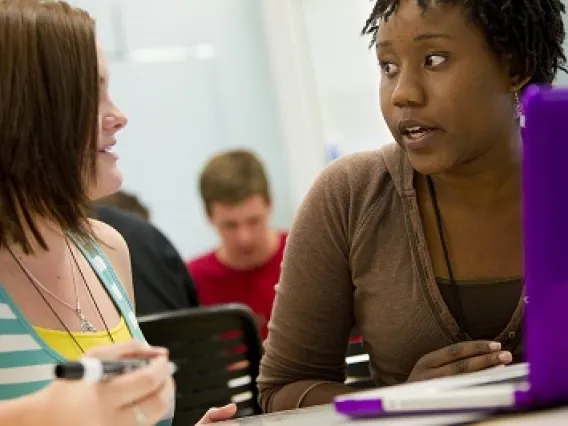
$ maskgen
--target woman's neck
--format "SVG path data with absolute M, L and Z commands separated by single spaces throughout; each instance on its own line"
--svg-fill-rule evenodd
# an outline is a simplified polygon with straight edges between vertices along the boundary
M 478 158 L 451 171 L 432 176 L 440 196 L 448 200 L 457 201 L 472 205 L 487 206 L 497 203 L 520 200 L 521 190 L 521 167 L 520 156 L 514 151 L 507 149 L 502 153 L 494 152 Z

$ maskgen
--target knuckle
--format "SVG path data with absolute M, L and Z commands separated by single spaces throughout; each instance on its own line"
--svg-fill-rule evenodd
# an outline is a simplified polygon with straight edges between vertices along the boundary
M 452 365 L 447 365 L 443 367 L 439 369 L 438 369 L 436 373 L 432 375 L 432 378 L 446 377 L 453 376 L 456 374 Z
M 454 372 L 456 375 L 465 373 L 468 369 L 468 361 L 465 359 L 461 360 L 460 360 L 454 363 Z
M 447 347 L 447 351 L 448 355 L 450 358 L 454 358 L 458 357 L 461 353 L 463 349 L 463 344 L 459 343 L 458 344 L 454 344 Z
M 158 374 L 155 371 L 148 369 L 146 371 L 142 372 L 141 373 L 141 385 L 147 388 L 157 388 L 160 384 L 161 380 Z
M 478 341 L 476 342 L 475 343 L 475 351 L 478 353 L 482 353 L 487 351 L 487 344 L 483 343 L 485 342 Z

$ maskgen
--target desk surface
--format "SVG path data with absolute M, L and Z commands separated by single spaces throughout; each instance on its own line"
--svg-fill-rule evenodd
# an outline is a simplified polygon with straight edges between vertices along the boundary
M 482 426 L 524 426 L 533 425 L 538 426 L 544 424 L 548 426 L 559 426 L 568 424 L 568 407 L 542 412 L 510 416 L 505 416 L 489 419 L 485 415 L 477 414 L 458 414 L 435 416 L 421 416 L 401 418 L 357 420 L 351 420 L 336 413 L 332 406 L 321 406 L 313 408 L 297 410 L 261 416 L 251 417 L 223 422 L 217 424 L 227 426 L 314 426 L 322 425 L 331 426 L 347 426 L 351 425 L 378 426 L 382 425 L 395 426 L 436 426 L 453 425 L 466 423 Z
M 559 426 L 568 424 L 568 406 L 557 409 L 519 415 L 504 416 L 483 421 L 484 422 L 479 423 L 480 426 L 530 426 L 534 425 L 537 426 L 543 425 L 550 426 Z

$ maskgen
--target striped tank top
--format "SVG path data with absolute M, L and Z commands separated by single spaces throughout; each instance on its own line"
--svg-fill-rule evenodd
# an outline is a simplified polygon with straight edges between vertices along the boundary
M 54 378 L 54 364 L 66 361 L 65 357 L 53 349 L 42 339 L 11 298 L 0 282 L 0 400 L 6 400 L 30 394 L 47 386 Z M 126 324 L 133 339 L 145 341 L 128 296 L 117 275 L 105 254 L 96 243 L 88 250 L 76 241 L 75 243 L 85 257 L 114 302 Z M 171 424 L 172 411 L 167 420 L 160 421 L 159 426 L 167 426 Z

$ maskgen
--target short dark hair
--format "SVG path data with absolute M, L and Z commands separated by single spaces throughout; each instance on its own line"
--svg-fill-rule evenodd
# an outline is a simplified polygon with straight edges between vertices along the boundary
M 16 243 L 27 253 L 33 252 L 33 242 L 44 249 L 48 248 L 38 227 L 38 219 L 46 220 L 79 238 L 89 241 L 91 231 L 87 217 L 87 187 L 96 177 L 98 130 L 99 75 L 94 21 L 86 12 L 61 1 L 21 0 L 0 0 L 0 248 Z
M 242 148 L 229 151 L 222 152 L 212 157 L 207 163 L 200 174 L 199 183 L 200 192 L 208 215 L 210 215 L 213 201 L 231 204 L 237 204 L 254 195 L 261 195 L 267 202 L 271 202 L 271 197 L 267 175 L 261 162 L 255 154 Z
M 130 212 L 147 221 L 150 219 L 150 210 L 140 201 L 136 195 L 120 190 L 120 191 L 95 201 L 95 205 L 110 206 L 114 206 L 124 211 Z
M 520 77 L 530 77 L 528 84 L 537 83 L 551 84 L 560 68 L 565 71 L 566 58 L 563 49 L 565 33 L 562 15 L 566 11 L 562 0 L 416 0 L 419 6 L 425 11 L 433 2 L 443 4 L 459 4 L 464 8 L 467 18 L 482 29 L 492 50 L 501 58 L 508 54 L 512 57 L 513 69 Z M 372 35 L 372 46 L 376 41 L 376 33 L 380 19 L 387 19 L 400 7 L 400 0 L 376 0 L 372 11 L 361 33 Z

